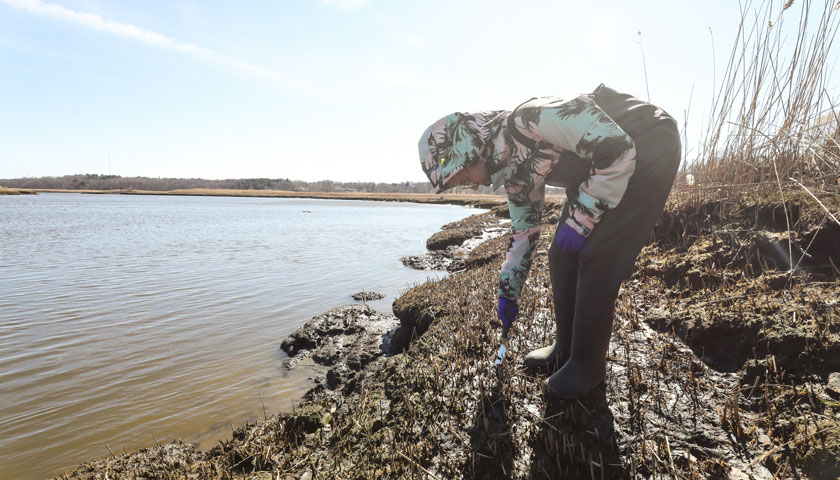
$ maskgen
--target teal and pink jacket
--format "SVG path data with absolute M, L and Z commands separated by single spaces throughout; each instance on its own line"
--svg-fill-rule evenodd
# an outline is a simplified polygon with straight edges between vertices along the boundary
M 546 183 L 573 175 L 575 166 L 584 162 L 590 171 L 574 192 L 567 192 L 570 204 L 570 215 L 566 223 L 587 238 L 606 211 L 619 204 L 635 167 L 636 154 L 633 140 L 587 94 L 571 98 L 555 97 L 533 98 L 511 111 L 494 111 L 475 113 L 454 113 L 437 121 L 425 131 L 419 142 L 420 159 L 425 173 L 437 193 L 449 188 L 447 181 L 464 167 L 478 161 L 485 162 L 493 187 L 505 186 L 512 224 L 506 259 L 501 269 L 499 295 L 514 300 L 518 299 L 531 267 L 540 233 Z

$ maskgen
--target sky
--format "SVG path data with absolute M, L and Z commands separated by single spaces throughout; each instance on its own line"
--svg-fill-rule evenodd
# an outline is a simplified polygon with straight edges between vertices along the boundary
M 531 97 L 589 92 L 602 83 L 659 105 L 687 126 L 687 157 L 696 152 L 703 119 L 708 118 L 716 77 L 724 68 L 741 18 L 736 0 L 683 1 L 665 0 L 588 2 L 559 0 L 261 0 L 147 0 L 140 2 L 101 0 L 0 0 L 0 178 L 55 176 L 81 173 L 214 179 L 268 177 L 313 180 L 397 182 L 425 180 L 417 157 L 417 142 L 425 127 L 451 112 L 511 109 Z M 785 12 L 795 24 L 799 11 L 794 7 Z

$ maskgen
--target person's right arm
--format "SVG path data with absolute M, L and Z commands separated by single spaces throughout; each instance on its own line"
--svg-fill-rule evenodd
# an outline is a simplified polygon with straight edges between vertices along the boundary
M 521 133 L 538 142 L 547 142 L 558 148 L 571 151 L 592 163 L 590 177 L 580 187 L 576 198 L 570 208 L 570 217 L 565 223 L 584 237 L 588 237 L 606 211 L 616 207 L 623 196 L 630 178 L 635 168 L 636 155 L 634 141 L 589 97 L 581 96 L 568 100 L 552 97 L 534 99 L 520 106 L 514 113 L 514 124 Z

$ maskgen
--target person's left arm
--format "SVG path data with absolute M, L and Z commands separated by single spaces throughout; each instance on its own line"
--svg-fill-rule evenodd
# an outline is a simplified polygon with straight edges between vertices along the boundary
M 516 302 L 527 279 L 536 251 L 541 229 L 541 217 L 544 206 L 544 185 L 540 176 L 535 178 L 526 168 L 521 168 L 517 174 L 506 187 L 511 223 L 510 236 L 505 261 L 502 266 L 500 274 L 500 281 L 499 296 Z

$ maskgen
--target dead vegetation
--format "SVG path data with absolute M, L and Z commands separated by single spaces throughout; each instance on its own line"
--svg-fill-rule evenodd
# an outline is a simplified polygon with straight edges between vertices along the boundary
M 455 272 L 463 270 L 468 264 L 475 266 L 476 262 L 482 261 L 483 257 L 475 257 L 471 252 L 485 240 L 499 236 L 507 232 L 508 226 L 497 214 L 503 208 L 507 212 L 507 205 L 500 205 L 493 207 L 487 214 L 471 216 L 442 226 L 440 231 L 432 235 L 426 242 L 427 252 L 417 255 L 407 256 L 400 259 L 404 266 L 420 270 L 445 270 L 449 272 Z
M 31 190 L 14 188 L 8 188 L 0 185 L 0 195 L 15 195 L 28 194 L 32 194 L 37 193 Z
M 838 144 L 840 137 L 840 123 L 834 99 L 830 96 L 831 82 L 832 49 L 838 29 L 837 5 L 834 0 L 810 0 L 781 2 L 765 0 L 741 2 L 741 19 L 729 58 L 712 101 L 709 117 L 705 122 L 704 135 L 695 160 L 686 163 L 686 173 L 691 173 L 697 185 L 714 189 L 722 185 L 760 185 L 797 186 L 801 183 L 819 189 L 836 191 L 840 177 L 840 160 Z
M 835 263 L 840 256 L 840 226 L 830 221 L 827 213 L 801 192 L 788 192 L 787 217 L 779 203 L 758 192 L 746 195 L 673 204 L 653 234 L 657 240 L 644 250 L 634 280 L 639 289 L 640 319 L 656 330 L 683 341 L 704 369 L 729 379 L 717 411 L 720 425 L 753 467 L 762 467 L 779 478 L 835 478 L 840 472 L 840 452 L 837 448 L 838 421 L 837 394 L 824 386 L 830 374 L 840 369 L 840 285 Z M 839 205 L 835 196 L 829 209 L 837 211 Z

